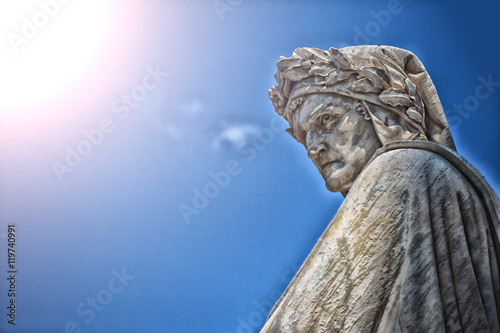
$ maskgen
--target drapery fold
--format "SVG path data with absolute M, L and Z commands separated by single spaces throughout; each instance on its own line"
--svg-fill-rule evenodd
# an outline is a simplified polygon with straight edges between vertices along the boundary
M 403 141 L 381 149 L 358 177 L 336 215 L 273 310 L 261 332 L 442 332 L 500 332 L 500 282 L 498 237 L 500 230 L 498 223 L 499 198 L 475 169 L 454 152 L 436 144 L 427 142 Z

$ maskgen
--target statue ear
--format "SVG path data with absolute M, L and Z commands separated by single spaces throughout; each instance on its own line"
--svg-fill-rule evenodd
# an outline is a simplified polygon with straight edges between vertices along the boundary
M 367 110 L 365 104 L 358 100 L 355 100 L 354 105 L 356 111 L 362 114 L 364 119 L 368 121 L 372 120 L 371 119 L 369 114 L 369 110 Z

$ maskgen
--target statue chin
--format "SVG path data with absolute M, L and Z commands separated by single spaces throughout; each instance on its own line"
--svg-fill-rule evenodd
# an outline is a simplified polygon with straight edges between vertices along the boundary
M 342 193 L 345 197 L 344 193 L 346 194 L 349 190 L 356 179 L 359 175 L 364 166 L 364 165 L 354 163 L 352 164 L 347 164 L 342 162 L 337 169 L 330 169 L 328 174 L 321 173 L 325 181 L 325 185 L 328 190 L 333 193 L 338 192 Z
M 340 187 L 335 185 L 331 185 L 329 181 L 328 183 L 328 180 L 325 180 L 325 185 L 328 190 L 329 191 L 335 193 L 339 192 L 340 193 L 345 197 L 347 194 L 350 188 L 350 186 L 348 186 Z
M 343 191 L 333 187 L 329 185 L 330 184 L 326 181 L 325 180 L 326 189 L 327 187 L 328 191 L 335 193 L 339 192 L 345 197 L 347 194 L 348 190 Z

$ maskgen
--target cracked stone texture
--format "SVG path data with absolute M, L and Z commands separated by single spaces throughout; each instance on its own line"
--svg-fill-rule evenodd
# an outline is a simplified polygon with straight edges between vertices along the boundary
M 493 222 L 488 215 L 498 212 L 498 196 L 490 207 L 484 204 L 481 195 L 496 196 L 486 183 L 474 184 L 449 161 L 439 154 L 428 150 L 405 147 L 404 142 L 400 148 L 379 154 L 358 177 L 335 217 L 275 307 L 262 332 L 499 332 L 500 302 L 500 284 L 498 248 L 494 244 L 494 233 L 498 233 L 498 214 Z M 491 222 L 496 223 L 496 230 L 492 230 Z M 476 177 L 480 174 L 469 167 Z M 484 192 L 479 194 L 475 187 Z

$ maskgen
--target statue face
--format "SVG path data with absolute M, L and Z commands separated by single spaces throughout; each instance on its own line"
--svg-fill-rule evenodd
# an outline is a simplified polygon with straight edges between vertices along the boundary
M 333 192 L 341 192 L 345 195 L 361 171 L 374 153 L 381 145 L 370 120 L 366 120 L 361 112 L 357 111 L 354 105 L 354 99 L 338 95 L 318 94 L 305 95 L 305 100 L 293 116 L 293 131 L 295 138 L 305 146 L 311 159 L 325 180 L 327 188 Z

